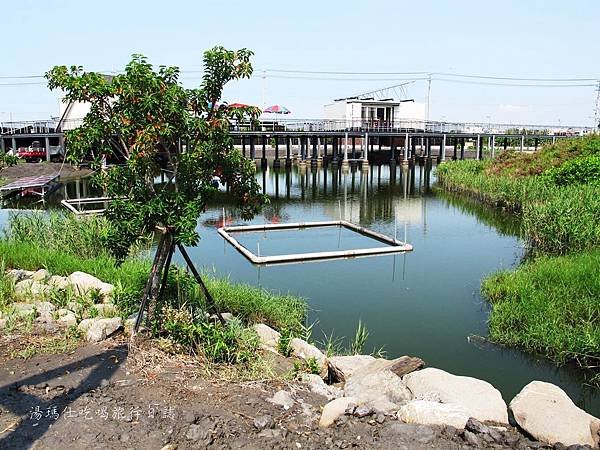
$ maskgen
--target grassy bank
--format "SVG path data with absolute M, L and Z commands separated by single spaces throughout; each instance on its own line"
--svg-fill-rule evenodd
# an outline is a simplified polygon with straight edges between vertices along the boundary
M 529 259 L 513 272 L 502 272 L 485 279 L 482 284 L 482 293 L 494 305 L 489 320 L 491 338 L 499 343 L 518 346 L 531 351 L 540 352 L 560 363 L 573 359 L 584 365 L 597 367 L 600 356 L 600 238 L 600 136 L 560 141 L 533 154 L 505 152 L 492 161 L 455 161 L 442 164 L 438 169 L 438 178 L 443 189 L 461 194 L 512 213 L 520 219 L 520 234 L 524 236 L 529 248 Z
M 154 317 L 150 324 L 153 335 L 163 350 L 200 354 L 210 362 L 240 363 L 254 367 L 259 361 L 257 336 L 249 326 L 255 323 L 263 323 L 298 334 L 304 333 L 307 308 L 303 299 L 290 295 L 284 295 L 207 274 L 203 277 L 208 289 L 221 310 L 231 313 L 237 318 L 224 326 L 206 319 L 207 305 L 198 285 L 188 273 L 179 267 L 172 267 L 164 294 L 158 307 L 159 314 Z M 112 298 L 121 316 L 126 317 L 137 310 L 151 266 L 149 259 L 138 255 L 146 255 L 150 241 L 141 243 L 136 252 L 119 265 L 113 257 L 102 248 L 109 224 L 102 218 L 75 218 L 71 215 L 28 213 L 10 216 L 0 241 L 0 266 L 3 272 L 0 276 L 0 313 L 12 314 L 11 302 L 22 301 L 22 294 L 16 295 L 13 281 L 3 274 L 5 269 L 15 268 L 33 270 L 44 268 L 54 275 L 66 276 L 76 271 L 85 272 L 116 286 Z M 67 303 L 63 297 L 52 291 L 43 298 L 61 308 Z M 88 306 L 81 319 L 95 306 L 89 299 L 77 299 Z

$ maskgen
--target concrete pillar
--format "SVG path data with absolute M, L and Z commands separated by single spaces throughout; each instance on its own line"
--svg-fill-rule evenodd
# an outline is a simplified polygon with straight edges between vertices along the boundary
M 480 159 L 479 151 L 480 145 L 480 138 L 481 140 L 479 133 L 477 136 L 475 150 L 476 154 L 475 159 L 478 160 Z
M 349 169 L 348 154 L 348 134 L 349 133 L 345 132 L 344 139 L 342 167 L 343 172 L 344 171 L 348 171 Z
M 555 144 L 556 142 L 556 137 L 554 136 L 552 136 L 552 144 Z
M 285 166 L 287 167 L 291 167 L 292 162 L 291 151 L 291 138 L 290 136 L 286 136 L 286 157 Z
M 15 140 L 14 136 L 12 139 L 11 137 L 11 143 L 14 155 L 15 153 L 16 155 L 17 149 L 16 138 Z
M 50 144 L 49 137 L 45 137 L 45 145 L 46 157 L 46 161 L 50 162 Z
M 495 156 L 495 135 L 492 135 L 491 138 L 491 157 L 494 158 Z
M 369 165 L 368 158 L 369 136 L 368 132 L 365 132 L 364 141 L 364 150 L 362 164 L 362 168 L 367 170 Z
M 242 153 L 245 158 L 246 156 L 246 143 L 245 138 L 246 137 L 242 136 L 241 137 Z
M 520 147 L 520 151 L 523 152 L 524 150 L 524 135 L 521 135 Z
M 275 168 L 279 168 L 281 164 L 280 165 L 279 152 L 279 138 L 278 136 L 274 136 L 275 152 L 275 158 L 273 163 L 273 167 Z
M 410 147 L 410 137 L 408 133 L 406 133 L 405 136 L 405 142 L 403 159 L 402 164 L 404 166 L 408 166 L 408 155 Z
M 3 154 L 6 153 L 6 150 L 4 138 L 0 138 L 0 147 L 1 151 Z
M 254 136 L 250 136 L 250 158 L 253 162 L 255 159 L 255 138 Z
M 440 150 L 441 160 L 444 161 L 446 157 L 446 141 L 447 137 L 446 134 L 444 134 L 442 139 L 441 146 Z

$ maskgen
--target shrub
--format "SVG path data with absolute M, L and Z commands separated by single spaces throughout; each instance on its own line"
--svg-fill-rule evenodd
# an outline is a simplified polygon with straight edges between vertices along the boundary
M 542 174 L 541 178 L 547 181 L 560 186 L 576 184 L 589 184 L 600 185 L 600 155 L 595 155 L 574 159 L 566 162 L 561 166 L 550 169 Z

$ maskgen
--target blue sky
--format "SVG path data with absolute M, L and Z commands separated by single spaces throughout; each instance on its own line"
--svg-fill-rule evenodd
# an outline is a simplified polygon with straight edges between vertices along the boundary
M 402 76 L 357 76 L 353 78 L 389 78 L 384 80 L 260 78 L 263 69 L 353 72 L 441 72 L 527 78 L 600 78 L 600 2 L 595 0 L 553 1 L 376 1 L 306 1 L 302 2 L 268 1 L 147 1 L 2 0 L 2 58 L 0 76 L 40 75 L 55 64 L 82 65 L 88 70 L 121 70 L 133 53 L 143 53 L 155 64 L 179 65 L 185 71 L 201 70 L 202 51 L 218 43 L 230 48 L 247 47 L 255 52 L 254 65 L 258 77 L 229 85 L 225 93 L 225 100 L 263 105 L 281 104 L 289 108 L 296 118 L 323 117 L 323 105 L 334 99 L 397 84 Z M 431 119 L 458 121 L 591 125 L 596 95 L 594 87 L 551 88 L 478 85 L 433 81 L 431 93 Z M 16 82 L 39 82 L 43 80 L 1 78 L 0 83 L 0 120 L 45 118 L 58 112 L 58 94 L 49 92 L 44 85 L 6 86 Z M 408 96 L 425 102 L 427 82 L 417 81 L 408 87 Z M 190 86 L 199 81 L 187 73 L 183 83 Z M 323 78 L 327 76 L 300 74 L 304 77 Z

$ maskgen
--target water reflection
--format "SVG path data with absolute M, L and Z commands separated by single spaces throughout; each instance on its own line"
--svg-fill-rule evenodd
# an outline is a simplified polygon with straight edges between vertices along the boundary
M 558 384 L 581 406 L 593 414 L 600 415 L 600 396 L 597 390 L 585 385 L 587 374 L 572 367 L 557 368 L 546 360 L 515 350 L 495 346 L 469 336 L 486 336 L 489 306 L 479 295 L 481 279 L 490 273 L 517 265 L 523 256 L 523 246 L 518 236 L 518 224 L 513 218 L 459 197 L 441 193 L 435 187 L 435 173 L 422 165 L 408 168 L 373 165 L 367 169 L 344 171 L 338 168 L 258 170 L 256 179 L 272 200 L 251 224 L 345 219 L 389 236 L 397 235 L 414 245 L 414 251 L 408 254 L 256 268 L 216 233 L 216 228 L 224 224 L 244 224 L 224 192 L 199 220 L 197 229 L 201 236 L 199 246 L 187 249 L 197 265 L 233 280 L 305 297 L 310 307 L 309 322 L 318 321 L 313 334 L 318 339 L 333 332 L 337 336 L 353 336 L 358 320 L 366 324 L 370 332 L 365 351 L 384 346 L 390 358 L 407 354 L 421 356 L 429 366 L 439 367 L 454 373 L 482 378 L 494 384 L 508 401 L 529 381 L 537 379 Z M 49 203 L 56 206 L 65 195 L 70 198 L 94 194 L 93 188 L 82 179 L 54 195 Z M 291 237 L 276 245 L 303 247 L 302 240 Z M 318 239 L 335 240 L 336 236 L 305 236 L 315 246 Z M 1 211 L 0 221 L 6 220 Z

